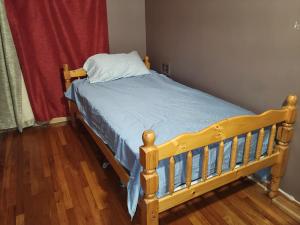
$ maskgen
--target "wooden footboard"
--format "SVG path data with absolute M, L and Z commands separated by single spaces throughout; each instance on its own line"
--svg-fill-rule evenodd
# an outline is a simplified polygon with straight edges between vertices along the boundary
M 144 145 L 140 147 L 140 162 L 143 167 L 141 174 L 141 184 L 144 191 L 144 196 L 141 202 L 142 216 L 142 223 L 149 225 L 158 225 L 158 214 L 168 209 L 240 178 L 251 174 L 263 168 L 272 167 L 271 171 L 272 177 L 269 195 L 271 198 L 277 196 L 280 180 L 284 173 L 287 156 L 288 145 L 292 138 L 293 130 L 293 126 L 296 116 L 296 109 L 297 97 L 289 95 L 281 109 L 267 111 L 259 115 L 233 117 L 217 123 L 199 132 L 183 134 L 159 146 L 155 146 L 155 135 L 152 130 L 143 132 L 143 139 Z M 156 171 L 160 160 L 169 159 L 169 193 L 158 200 L 156 194 L 158 190 L 158 175 Z M 175 162 L 174 157 L 175 155 L 186 153 L 186 170 L 181 172 L 186 174 L 185 186 L 178 191 L 174 191 Z M 192 184 L 192 151 L 202 147 L 204 152 L 203 156 L 201 180 L 195 184 Z M 209 178 L 207 173 L 209 152 L 209 144 L 219 143 L 217 162 L 217 175 Z M 222 172 L 222 167 L 224 155 L 224 142 L 228 139 L 232 139 L 232 146 L 230 160 L 230 170 Z M 247 137 L 244 146 L 243 163 L 236 167 L 236 163 L 238 144 L 238 136 L 243 134 Z M 259 130 L 255 155 L 255 160 L 249 161 L 250 149 L 251 141 L 253 132 Z M 266 127 L 270 127 L 268 148 L 266 155 L 262 156 L 262 149 L 265 132 Z

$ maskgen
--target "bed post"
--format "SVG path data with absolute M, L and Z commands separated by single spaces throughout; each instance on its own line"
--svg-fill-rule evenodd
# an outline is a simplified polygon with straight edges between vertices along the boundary
M 145 66 L 149 69 L 150 69 L 151 65 L 150 61 L 148 56 L 145 56 L 144 61 Z
M 66 90 L 68 89 L 71 84 L 71 78 L 69 70 L 69 68 L 68 64 L 63 64 L 63 73 L 65 82 L 65 86 Z
M 297 100 L 297 96 L 289 95 L 286 100 L 282 108 L 287 110 L 286 117 L 285 121 L 278 127 L 276 139 L 275 151 L 279 153 L 278 161 L 271 169 L 271 176 L 272 176 L 271 180 L 269 196 L 271 198 L 277 197 L 281 178 L 284 174 L 286 167 L 287 158 L 288 154 L 288 150 L 289 144 L 293 136 L 293 129 L 294 131 L 293 124 L 295 123 L 297 110 L 296 109 Z
M 63 73 L 65 82 L 65 86 L 66 90 L 70 87 L 71 83 L 71 77 L 68 64 L 63 64 Z M 72 106 L 73 103 L 69 100 L 68 101 L 69 113 L 70 113 L 72 125 L 74 127 L 76 127 L 76 122 L 75 113 Z
M 156 170 L 158 163 L 158 150 L 154 144 L 155 140 L 155 133 L 151 130 L 149 130 L 144 132 L 142 137 L 144 145 L 140 147 L 140 162 L 143 168 L 143 170 L 140 175 L 141 183 L 144 193 L 143 199 L 141 201 L 141 225 L 159 225 L 158 208 L 158 200 L 156 196 L 158 189 L 158 176 Z

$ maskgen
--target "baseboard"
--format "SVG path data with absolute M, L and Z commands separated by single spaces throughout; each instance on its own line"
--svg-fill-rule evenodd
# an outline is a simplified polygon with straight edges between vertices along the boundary
M 42 126 L 53 125 L 66 122 L 70 120 L 70 117 L 57 117 L 55 118 L 54 118 L 48 121 L 37 122 L 33 125 L 36 126 Z
M 16 131 L 19 129 L 15 128 L 7 128 L 9 129 L 4 129 L 0 130 L 0 134 L 4 133 L 13 132 L 11 131 Z
M 70 117 L 58 117 L 54 118 L 48 121 L 38 122 L 36 121 L 33 126 L 34 127 L 49 125 L 49 124 L 52 125 L 62 123 L 69 121 L 70 121 Z M 16 128 L 12 128 L 8 129 L 0 130 L 0 134 L 2 133 L 6 133 L 11 131 L 15 131 L 19 129 Z
M 296 200 L 293 196 L 287 193 L 281 189 L 279 189 L 280 195 L 272 199 L 272 203 L 276 205 L 279 208 L 290 216 L 295 220 L 300 223 L 300 202 Z M 256 183 L 266 191 L 268 190 L 267 185 L 268 187 L 269 183 L 265 181 L 266 182 L 262 182 L 256 179 L 252 176 L 247 177 Z
M 69 121 L 71 119 L 68 117 L 56 117 L 58 118 L 54 118 L 49 121 L 49 124 L 55 124 Z
M 274 204 L 283 211 L 290 216 L 295 220 L 300 223 L 300 206 L 299 202 L 288 199 L 284 194 L 278 196 L 273 199 L 272 198 L 272 203 Z

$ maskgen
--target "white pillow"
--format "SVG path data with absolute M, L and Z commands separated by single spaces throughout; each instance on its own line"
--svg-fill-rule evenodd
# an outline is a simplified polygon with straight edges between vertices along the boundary
M 141 75 L 150 74 L 150 72 L 145 65 L 136 51 L 134 51 L 127 54 L 121 53 L 123 54 L 97 54 L 88 58 L 84 64 L 83 68 L 87 71 L 88 79 L 90 83 L 103 82 L 117 79 L 125 77 L 137 76 Z

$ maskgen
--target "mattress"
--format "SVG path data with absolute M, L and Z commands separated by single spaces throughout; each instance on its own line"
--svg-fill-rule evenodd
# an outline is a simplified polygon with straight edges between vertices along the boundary
M 134 216 L 141 191 L 140 179 L 141 166 L 139 162 L 139 147 L 143 145 L 141 136 L 144 130 L 152 129 L 156 135 L 155 145 L 161 144 L 183 133 L 199 131 L 223 119 L 240 115 L 249 115 L 254 113 L 206 93 L 183 85 L 152 70 L 151 74 L 140 76 L 124 78 L 112 81 L 90 84 L 87 79 L 75 80 L 65 94 L 68 99 L 75 101 L 85 121 L 90 127 L 113 151 L 116 159 L 130 172 L 130 178 L 127 187 L 127 203 L 129 215 Z M 168 160 L 162 160 L 157 170 L 159 177 L 159 184 L 158 197 L 164 196 L 168 191 Z M 175 156 L 175 187 L 178 188 L 185 183 L 185 174 L 186 154 Z M 201 177 L 201 159 L 203 151 L 197 149 L 193 151 L 192 178 L 193 182 L 197 182 Z M 215 144 L 210 146 L 208 169 L 209 176 L 213 176 L 216 172 L 216 162 L 218 146 Z M 225 140 L 223 170 L 229 170 L 230 153 L 232 140 Z M 238 140 L 238 147 L 237 166 L 242 162 L 245 136 L 241 135 Z M 255 132 L 251 144 L 250 159 L 254 159 L 257 132 Z M 263 144 L 262 154 L 265 154 L 268 136 L 268 129 Z

